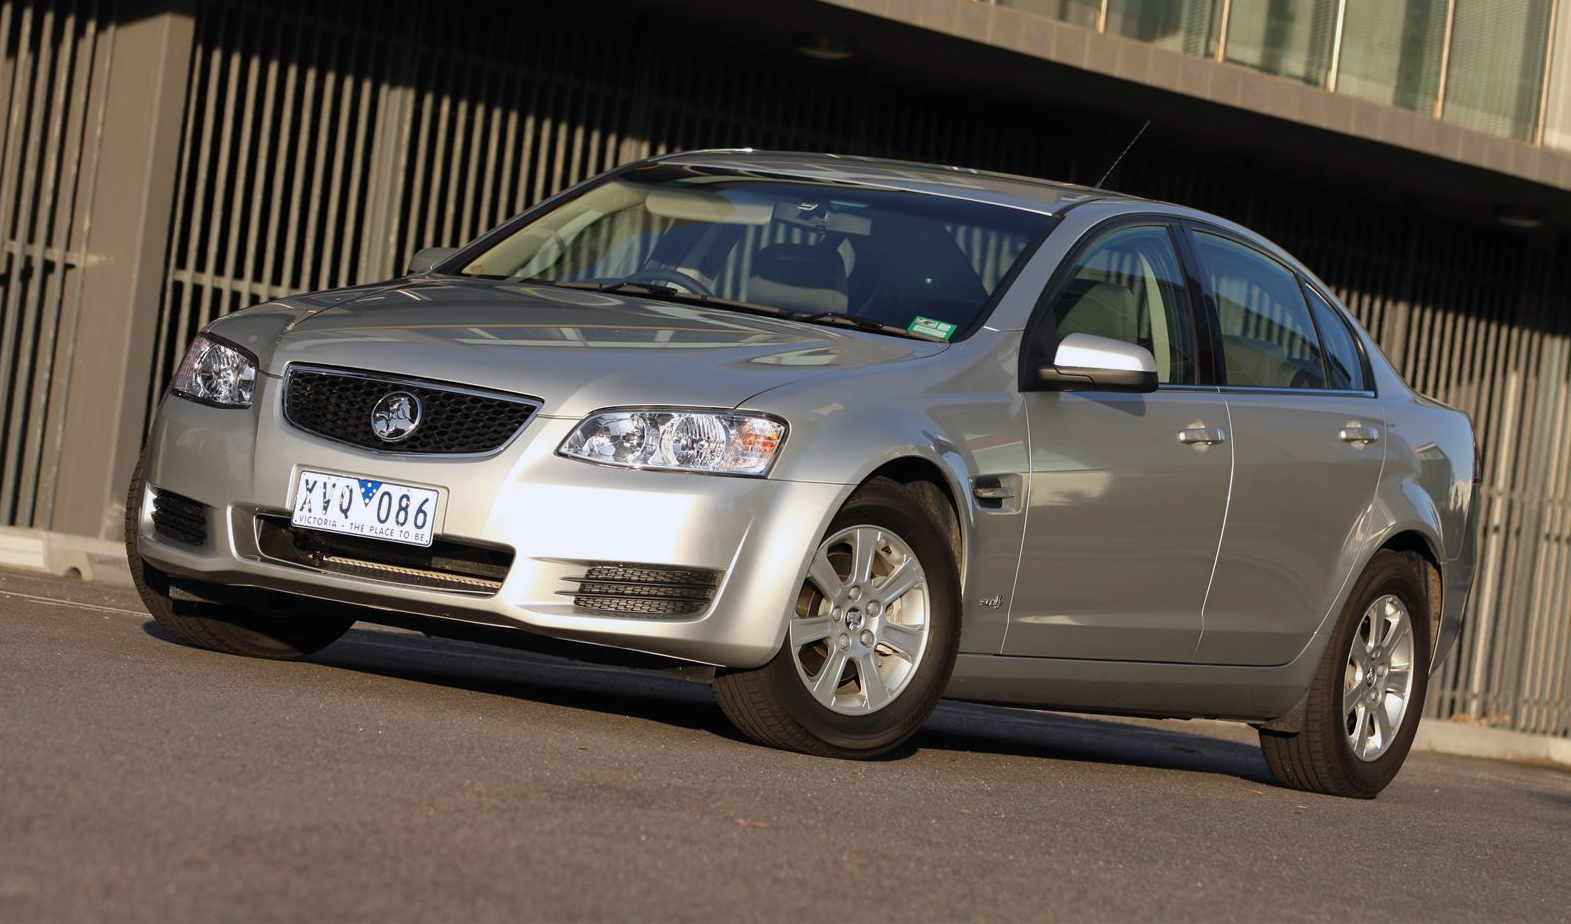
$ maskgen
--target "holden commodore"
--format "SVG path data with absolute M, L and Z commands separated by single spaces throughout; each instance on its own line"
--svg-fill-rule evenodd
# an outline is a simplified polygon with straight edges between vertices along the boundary
M 856 758 L 888 752 L 916 732 L 941 698 L 1106 713 L 1241 720 L 1256 725 L 1270 769 L 1285 786 L 1370 798 L 1390 782 L 1410 749 L 1431 670 L 1454 643 L 1473 572 L 1477 452 L 1468 417 L 1412 391 L 1323 283 L 1281 248 L 1218 216 L 1105 191 L 970 170 L 824 155 L 705 150 L 637 162 L 568 189 L 458 250 L 426 249 L 397 280 L 271 301 L 217 320 L 194 340 L 159 410 L 127 499 L 127 549 L 145 605 L 174 638 L 209 649 L 270 659 L 308 657 L 361 620 L 626 663 L 653 664 L 710 684 L 724 713 L 753 740 L 819 755 Z

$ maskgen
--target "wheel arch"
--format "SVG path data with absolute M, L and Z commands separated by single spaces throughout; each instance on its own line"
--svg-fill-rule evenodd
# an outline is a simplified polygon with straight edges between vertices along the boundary
M 861 480 L 858 487 L 880 479 L 893 481 L 920 497 L 928 504 L 936 518 L 945 525 L 960 573 L 961 584 L 964 588 L 969 534 L 965 516 L 958 498 L 953 473 L 931 460 L 918 455 L 903 455 L 881 463 Z
M 1434 539 L 1416 528 L 1402 528 L 1388 534 L 1364 563 L 1366 569 L 1377 553 L 1387 551 L 1412 554 L 1422 563 L 1423 572 L 1422 578 L 1426 591 L 1426 605 L 1431 634 L 1431 659 L 1440 639 L 1443 610 L 1444 585 L 1441 562 Z

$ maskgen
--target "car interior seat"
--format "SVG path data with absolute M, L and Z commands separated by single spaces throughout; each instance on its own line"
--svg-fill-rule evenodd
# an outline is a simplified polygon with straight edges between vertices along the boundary
M 747 300 L 791 310 L 815 312 L 835 311 L 845 312 L 848 302 L 848 283 L 844 257 L 834 248 L 804 244 L 780 243 L 763 248 L 755 255 L 747 287 Z

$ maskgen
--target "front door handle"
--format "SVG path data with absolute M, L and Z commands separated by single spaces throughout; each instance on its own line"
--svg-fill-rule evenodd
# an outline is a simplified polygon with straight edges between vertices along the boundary
M 1192 426 L 1179 431 L 1178 438 L 1180 442 L 1189 445 L 1210 445 L 1222 443 L 1226 438 L 1225 431 L 1219 427 Z
M 1379 441 L 1380 435 L 1378 428 L 1369 426 L 1349 425 L 1338 432 L 1339 439 L 1349 443 L 1366 445 Z

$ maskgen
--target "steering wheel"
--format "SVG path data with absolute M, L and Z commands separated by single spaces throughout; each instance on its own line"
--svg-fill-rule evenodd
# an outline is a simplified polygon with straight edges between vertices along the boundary
M 695 277 L 676 269 L 661 267 L 651 267 L 638 272 L 628 278 L 628 282 L 645 282 L 666 283 L 678 286 L 693 294 L 712 297 L 716 294 L 711 287 Z

